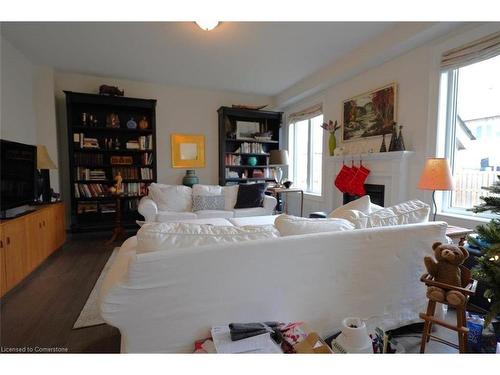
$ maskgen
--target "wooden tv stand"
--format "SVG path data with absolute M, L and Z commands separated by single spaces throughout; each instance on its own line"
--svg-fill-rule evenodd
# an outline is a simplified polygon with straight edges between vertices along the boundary
M 51 254 L 62 246 L 66 240 L 65 223 L 65 210 L 62 202 L 37 206 L 34 211 L 13 219 L 0 221 L 0 297 L 16 286 Z

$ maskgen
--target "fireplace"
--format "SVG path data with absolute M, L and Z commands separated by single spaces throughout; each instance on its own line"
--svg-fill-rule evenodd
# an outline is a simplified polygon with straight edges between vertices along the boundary
M 366 195 L 369 195 L 371 202 L 380 206 L 384 206 L 384 201 L 385 187 L 384 185 L 370 184 L 365 184 L 364 186 L 366 191 Z M 343 205 L 357 199 L 361 196 L 351 195 L 347 193 L 343 193 Z

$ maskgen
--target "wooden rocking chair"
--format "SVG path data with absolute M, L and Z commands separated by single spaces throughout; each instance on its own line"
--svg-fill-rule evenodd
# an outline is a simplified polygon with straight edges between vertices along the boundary
M 457 321 L 455 326 L 438 318 L 434 317 L 436 305 L 436 301 L 429 300 L 426 313 L 420 313 L 419 317 L 425 321 L 422 335 L 420 353 L 425 353 L 426 344 L 432 337 L 443 343 L 459 350 L 459 353 L 466 353 L 466 349 L 468 330 L 466 322 L 466 314 L 465 316 L 467 302 L 470 296 L 474 295 L 477 287 L 477 281 L 471 278 L 471 271 L 462 265 L 460 265 L 461 275 L 462 287 L 459 287 L 434 281 L 433 277 L 426 273 L 420 279 L 427 287 L 432 286 L 438 287 L 442 289 L 446 292 L 453 290 L 461 292 L 466 298 L 466 302 L 461 306 L 453 306 L 456 310 Z M 458 332 L 458 346 L 453 343 L 430 334 L 433 323 Z M 442 304 L 450 306 L 445 300 Z

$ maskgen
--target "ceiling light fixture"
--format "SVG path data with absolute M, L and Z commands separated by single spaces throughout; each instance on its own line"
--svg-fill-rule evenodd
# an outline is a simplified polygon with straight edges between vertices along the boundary
M 206 31 L 209 31 L 215 28 L 220 23 L 217 21 L 204 20 L 202 21 L 195 21 L 196 24 L 202 29 Z

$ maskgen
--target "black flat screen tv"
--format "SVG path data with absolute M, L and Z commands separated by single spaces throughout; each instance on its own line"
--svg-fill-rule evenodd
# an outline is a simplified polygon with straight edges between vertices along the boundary
M 3 217 L 8 217 L 7 210 L 26 205 L 32 204 L 35 199 L 35 191 L 36 157 L 37 153 L 36 146 L 9 141 L 4 140 L 0 140 L 0 154 L 1 158 L 0 165 L 0 182 L 1 186 L 0 199 L 0 215 Z

